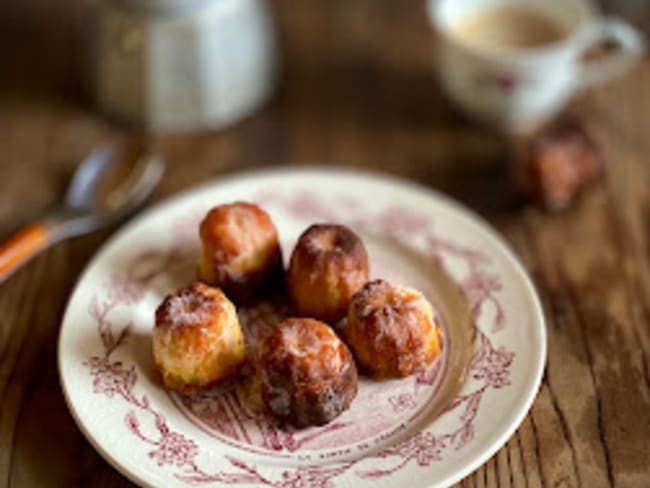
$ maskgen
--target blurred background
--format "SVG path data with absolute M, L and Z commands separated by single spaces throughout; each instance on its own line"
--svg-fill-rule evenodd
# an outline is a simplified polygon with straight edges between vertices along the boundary
M 298 6 L 278 1 L 268 1 L 279 42 L 280 80 L 271 100 L 240 122 L 222 131 L 202 130 L 177 135 L 153 136 L 170 164 L 159 196 L 226 172 L 278 164 L 323 163 L 392 170 L 437 187 L 465 201 L 483 213 L 502 205 L 502 164 L 505 147 L 500 136 L 469 124 L 451 108 L 436 83 L 433 68 L 433 36 L 422 0 L 399 1 L 360 0 L 353 2 L 306 0 Z M 2 62 L 0 81 L 0 145 L 2 156 L 4 198 L 0 199 L 0 231 L 7 232 L 16 216 L 12 204 L 19 200 L 25 212 L 45 207 L 60 195 L 74 166 L 98 143 L 130 130 L 99 115 L 89 92 L 88 72 L 93 60 L 88 59 L 92 2 L 81 0 L 49 1 L 31 0 L 23 2 L 4 2 L 0 7 L 0 58 Z M 643 114 L 650 114 L 650 110 L 635 109 L 635 121 L 625 120 L 629 101 L 612 101 L 632 87 L 647 86 L 648 70 L 639 67 L 616 82 L 616 91 L 604 86 L 575 102 L 587 113 L 606 111 L 608 116 L 600 119 L 614 130 L 621 130 L 643 144 Z M 601 5 L 604 11 L 619 14 L 646 31 L 650 28 L 650 6 L 642 0 L 606 1 Z M 20 182 L 29 166 L 30 188 L 28 192 Z M 634 99 L 635 104 L 647 103 L 647 97 Z

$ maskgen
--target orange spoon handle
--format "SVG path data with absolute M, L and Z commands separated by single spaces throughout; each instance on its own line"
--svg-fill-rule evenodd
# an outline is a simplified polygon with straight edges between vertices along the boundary
M 4 244 L 0 246 L 0 282 L 4 281 L 10 275 L 23 264 L 47 247 L 49 239 L 49 233 L 45 226 L 41 224 L 33 224 L 24 228 L 11 238 Z

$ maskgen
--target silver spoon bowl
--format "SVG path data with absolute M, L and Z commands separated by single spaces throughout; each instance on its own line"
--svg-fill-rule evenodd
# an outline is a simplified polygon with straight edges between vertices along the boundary
M 65 239 L 89 233 L 128 217 L 142 205 L 157 185 L 164 172 L 164 163 L 162 157 L 148 150 L 138 143 L 110 144 L 96 149 L 84 160 L 75 173 L 69 187 L 63 204 L 47 212 L 40 220 L 25 227 L 0 247 L 0 284 L 4 281 L 15 271 L 36 255 L 48 247 Z

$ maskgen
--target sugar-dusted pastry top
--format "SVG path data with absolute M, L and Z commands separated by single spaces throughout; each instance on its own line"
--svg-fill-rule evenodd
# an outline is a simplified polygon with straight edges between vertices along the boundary
M 269 410 L 279 419 L 299 427 L 325 424 L 339 415 L 348 408 L 357 391 L 357 371 L 351 354 L 345 345 L 326 323 L 306 318 L 291 318 L 285 320 L 270 332 L 260 345 L 258 369 L 261 379 L 262 397 Z
M 354 295 L 349 309 L 347 323 L 344 332 L 345 340 L 352 350 L 358 365 L 361 370 L 380 377 L 403 377 L 426 370 L 440 353 L 440 329 L 436 321 L 432 306 L 419 291 L 390 283 L 380 279 L 368 283 Z
M 153 349 L 155 363 L 160 371 L 165 385 L 173 390 L 190 391 L 223 379 L 234 373 L 245 358 L 245 349 L 244 338 L 234 306 L 221 290 L 196 282 L 167 296 L 156 310 L 153 334 Z

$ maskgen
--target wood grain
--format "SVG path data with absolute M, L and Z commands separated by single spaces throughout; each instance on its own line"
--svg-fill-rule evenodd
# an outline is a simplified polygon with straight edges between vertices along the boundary
M 478 211 L 502 232 L 529 270 L 540 293 L 548 321 L 548 365 L 538 399 L 517 432 L 494 457 L 458 485 L 464 487 L 650 487 L 650 204 L 648 155 L 650 151 L 650 60 L 646 59 L 633 72 L 580 98 L 570 109 L 588 121 L 606 155 L 607 180 L 563 214 L 548 214 L 538 209 L 514 206 L 505 171 L 511 149 L 505 139 L 470 125 L 452 110 L 433 80 L 431 38 L 421 1 L 361 0 L 304 0 L 299 3 L 272 1 L 281 33 L 285 70 L 281 86 L 273 100 L 258 113 L 229 130 L 152 138 L 168 157 L 170 169 L 153 200 L 158 200 L 205 180 L 244 169 L 283 164 L 315 163 L 380 169 L 412 179 L 448 193 Z M 84 94 L 82 29 L 88 5 L 84 0 L 27 0 L 0 4 L 0 59 L 4 60 L 0 82 L 0 237 L 6 237 L 61 198 L 71 172 L 92 147 L 125 131 L 94 114 Z M 0 485 L 16 487 L 96 486 L 111 487 L 131 485 L 98 456 L 79 432 L 66 409 L 56 374 L 56 340 L 66 300 L 85 263 L 114 229 L 63 243 L 44 253 L 0 287 Z M 608 12 L 618 9 L 649 31 L 650 8 L 645 2 L 605 2 Z

